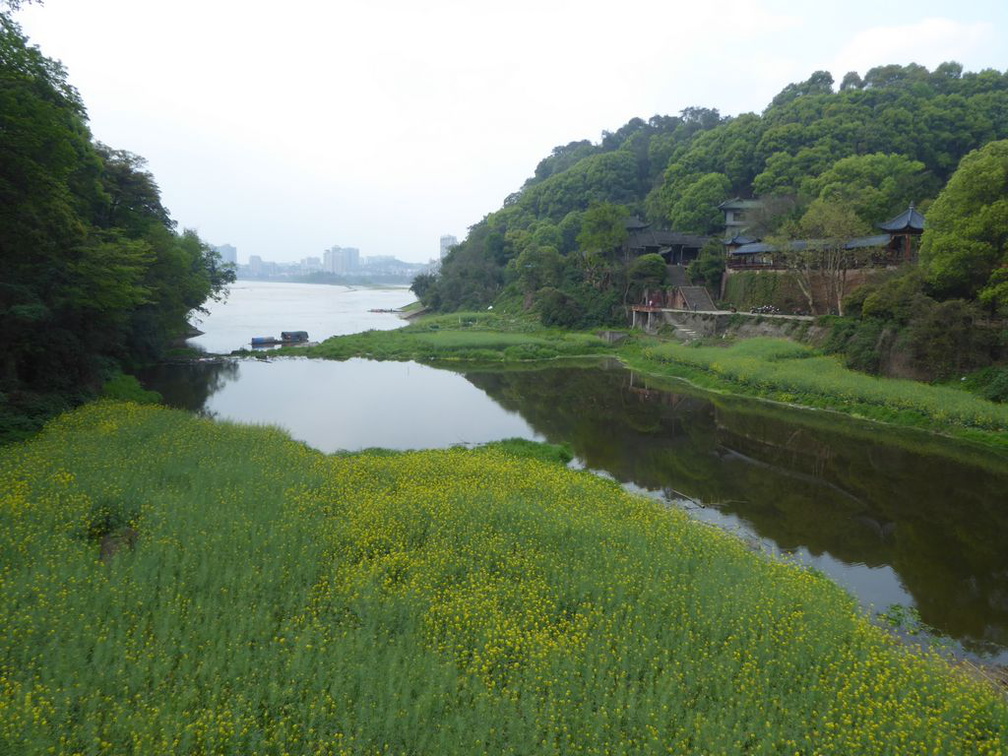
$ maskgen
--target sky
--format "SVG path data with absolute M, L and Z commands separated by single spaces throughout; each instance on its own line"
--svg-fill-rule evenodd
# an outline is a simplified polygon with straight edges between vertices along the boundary
M 944 61 L 957 60 L 969 71 L 1008 69 L 1008 4 L 1004 0 L 795 2 L 780 0 L 623 0 L 617 4 L 586 0 L 425 0 L 289 0 L 271 3 L 248 0 L 49 0 L 14 13 L 26 34 L 47 56 L 62 61 L 87 108 L 95 139 L 144 157 L 179 228 L 194 228 L 209 244 L 233 244 L 242 264 L 252 255 L 280 262 L 320 256 L 331 246 L 358 247 L 362 256 L 390 255 L 418 263 L 437 257 L 441 234 L 465 238 L 468 228 L 502 205 L 556 146 L 585 138 L 595 143 L 633 118 L 677 114 L 689 106 L 717 108 L 723 116 L 762 111 L 778 91 L 823 69 L 831 72 L 837 85 L 848 70 L 862 74 L 876 65 L 917 63 L 931 69 Z

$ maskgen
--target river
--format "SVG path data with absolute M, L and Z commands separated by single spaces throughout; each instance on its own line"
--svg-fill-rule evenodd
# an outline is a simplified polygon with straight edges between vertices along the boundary
M 354 360 L 331 362 L 284 358 L 167 365 L 142 376 L 145 384 L 162 392 L 171 404 L 223 419 L 281 425 L 303 441 L 326 452 L 377 447 L 404 449 L 473 444 L 514 436 L 570 444 L 580 465 L 614 478 L 628 488 L 689 510 L 696 517 L 736 533 L 758 549 L 787 555 L 834 578 L 871 611 L 915 609 L 923 622 L 959 642 L 973 656 L 1008 664 L 1008 504 L 1008 461 L 1003 456 L 913 430 L 892 429 L 822 412 L 785 409 L 763 402 L 707 396 L 680 383 L 654 381 L 611 363 L 594 367 L 451 371 L 415 364 Z M 215 351 L 244 347 L 253 335 L 278 335 L 280 330 L 308 330 L 312 339 L 369 328 L 395 328 L 403 322 L 394 315 L 369 311 L 404 305 L 413 298 L 405 289 L 375 290 L 306 285 L 240 282 L 227 305 L 216 305 L 200 327 L 207 332 L 196 341 Z

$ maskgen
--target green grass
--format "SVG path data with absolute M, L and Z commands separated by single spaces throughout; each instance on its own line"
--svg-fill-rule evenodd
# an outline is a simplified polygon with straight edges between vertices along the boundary
M 408 314 L 418 312 L 424 309 L 423 304 L 419 301 L 414 301 L 398 309 L 400 313 Z
M 823 577 L 754 553 L 732 538 L 596 477 L 534 458 L 539 452 L 501 448 L 325 456 L 275 430 L 216 423 L 148 405 L 96 403 L 59 418 L 34 440 L 0 449 L 0 752 L 7 753 L 679 753 L 1001 753 L 1008 745 L 1008 707 L 998 693 L 931 656 L 901 646 L 859 614 L 852 599 Z M 135 546 L 102 558 L 102 542 L 135 531 Z
M 704 387 L 761 397 L 792 404 L 840 411 L 858 417 L 939 431 L 997 446 L 1008 446 L 1008 405 L 994 403 L 955 388 L 931 385 L 913 381 L 875 377 L 846 369 L 837 357 L 821 355 L 812 348 L 791 341 L 758 338 L 741 341 L 728 346 L 688 346 L 658 341 L 640 342 L 621 352 L 621 356 L 628 365 L 642 370 L 686 377 Z
M 370 331 L 358 334 L 330 338 L 318 346 L 284 353 L 339 360 L 357 357 L 384 360 L 499 362 L 516 362 L 611 353 L 613 349 L 594 334 L 543 328 L 531 320 L 488 313 L 465 313 L 424 319 L 419 323 L 389 331 Z

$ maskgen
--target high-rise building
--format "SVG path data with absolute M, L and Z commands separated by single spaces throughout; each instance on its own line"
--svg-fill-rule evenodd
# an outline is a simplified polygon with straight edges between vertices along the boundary
M 341 248 L 338 245 L 324 251 L 323 266 L 324 270 L 331 273 L 339 275 L 350 273 L 358 270 L 360 264 L 359 259 L 360 257 L 358 248 Z
M 222 262 L 237 265 L 237 250 L 233 245 L 227 244 L 216 246 L 213 249 L 220 255 Z
M 440 254 L 439 259 L 443 260 L 452 247 L 456 246 L 458 242 L 457 238 L 452 235 L 442 235 L 440 238 Z

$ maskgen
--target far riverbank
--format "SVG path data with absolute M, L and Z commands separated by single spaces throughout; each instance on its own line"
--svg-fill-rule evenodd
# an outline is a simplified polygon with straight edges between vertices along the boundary
M 705 390 L 746 396 L 812 409 L 836 411 L 859 418 L 916 428 L 970 441 L 998 451 L 1008 449 L 1008 408 L 949 386 L 937 386 L 906 380 L 874 377 L 845 369 L 837 358 L 823 355 L 810 346 L 781 339 L 759 338 L 722 342 L 715 346 L 688 345 L 635 332 L 606 332 L 604 339 L 597 332 L 576 332 L 544 328 L 529 319 L 484 312 L 429 316 L 395 331 L 363 333 L 330 338 L 318 346 L 296 352 L 304 356 L 339 360 L 355 357 L 435 363 L 442 362 L 508 363 L 566 358 L 612 356 L 638 371 L 657 376 L 686 380 Z

